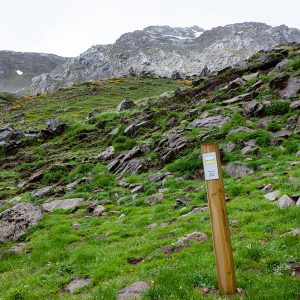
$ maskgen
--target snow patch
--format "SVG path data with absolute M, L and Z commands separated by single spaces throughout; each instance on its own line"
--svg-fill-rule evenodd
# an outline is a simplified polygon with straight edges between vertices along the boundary
M 22 75 L 24 73 L 22 71 L 18 70 L 16 70 L 16 72 L 18 75 Z

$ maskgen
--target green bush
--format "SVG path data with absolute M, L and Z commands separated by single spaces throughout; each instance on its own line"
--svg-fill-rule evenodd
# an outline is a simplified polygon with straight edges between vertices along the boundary
M 283 115 L 289 112 L 289 109 L 290 103 L 286 101 L 273 101 L 270 106 L 267 106 L 265 110 L 265 115 Z
M 279 131 L 281 128 L 280 124 L 277 122 L 273 121 L 267 125 L 267 130 L 273 132 Z
M 295 70 L 299 70 L 300 68 L 300 56 L 295 57 L 293 60 L 292 59 L 289 63 L 289 66 L 293 68 Z
M 297 142 L 292 140 L 286 140 L 283 142 L 283 146 L 286 148 L 286 152 L 290 154 L 295 153 L 298 151 L 298 147 L 299 147 Z
M 115 175 L 108 173 L 103 173 L 101 174 L 96 174 L 92 179 L 92 187 L 96 189 L 101 188 L 112 187 L 116 185 L 116 180 Z
M 133 148 L 136 144 L 135 140 L 131 138 L 123 136 L 119 136 L 114 140 L 114 144 L 113 145 L 115 149 L 116 153 L 117 152 L 125 150 L 129 150 Z

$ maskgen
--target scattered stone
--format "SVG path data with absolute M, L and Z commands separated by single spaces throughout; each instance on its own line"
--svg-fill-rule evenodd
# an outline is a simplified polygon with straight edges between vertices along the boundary
M 260 72 L 254 72 L 256 73 L 252 73 L 247 75 L 242 76 L 242 80 L 243 79 L 247 81 L 249 81 L 257 77 L 259 73 Z
M 247 127 L 241 126 L 235 129 L 231 129 L 228 133 L 228 135 L 229 135 L 242 132 L 253 132 L 253 130 Z
M 284 195 L 276 201 L 274 202 L 281 208 L 285 208 L 290 206 L 294 206 L 295 204 L 295 203 L 289 196 L 285 195 Z
M 274 186 L 273 188 L 272 184 L 270 184 L 266 185 L 266 186 L 262 188 L 262 190 L 268 192 L 272 192 L 274 190 Z
M 292 276 L 298 278 L 300 278 L 300 264 L 298 263 L 292 263 L 294 264 L 290 264 L 289 266 L 292 270 Z
M 49 194 L 53 188 L 53 186 L 48 186 L 44 187 L 38 190 L 31 192 L 31 195 L 38 198 L 41 198 Z
M 93 213 L 94 215 L 99 216 L 103 215 L 105 211 L 105 207 L 102 205 L 98 205 L 94 208 Z
M 177 152 L 178 154 L 181 150 L 185 149 L 190 146 L 191 142 L 191 139 L 186 137 L 182 132 L 182 131 L 175 128 L 166 134 L 166 138 L 162 139 L 159 143 L 155 151 L 158 155 L 162 163 L 165 164 L 170 162 L 175 159 Z
M 166 174 L 162 173 L 154 173 L 156 174 L 152 174 L 148 176 L 148 180 L 151 182 L 155 182 L 160 181 L 166 177 Z
M 282 90 L 286 88 L 288 84 L 289 76 L 288 74 L 283 74 L 285 75 L 281 75 L 270 80 L 269 85 L 271 89 L 280 90 Z
M 104 150 L 104 151 L 100 153 L 99 158 L 105 160 L 111 159 L 114 156 L 115 150 L 113 146 L 109 146 L 109 147 Z
M 243 155 L 250 154 L 254 154 L 258 152 L 259 151 L 259 147 L 250 145 L 245 147 L 241 150 L 241 151 Z
M 0 214 L 0 243 L 4 242 L 8 240 L 16 240 L 22 236 L 26 232 L 30 226 L 34 225 L 43 218 L 42 212 L 40 207 L 29 203 L 19 203 L 11 208 L 4 211 Z
M 244 79 L 240 78 L 236 78 L 236 79 L 230 82 L 225 88 L 225 89 L 230 90 L 238 89 L 240 87 L 246 85 L 246 81 Z
M 72 228 L 76 230 L 80 229 L 81 224 L 78 222 L 73 222 L 72 224 Z
M 90 119 L 95 116 L 99 114 L 101 112 L 97 109 L 95 108 L 91 110 L 88 114 L 88 119 Z
M 152 205 L 157 204 L 157 203 L 162 201 L 164 199 L 164 195 L 162 193 L 159 193 L 155 194 L 151 196 L 147 199 L 145 201 L 146 204 L 148 204 Z
M 280 195 L 280 191 L 278 190 L 271 192 L 265 195 L 264 197 L 269 200 L 271 201 L 275 201 L 278 197 Z
M 151 120 L 147 120 L 139 123 L 134 123 L 130 125 L 124 130 L 124 134 L 132 137 L 137 135 L 139 129 L 144 128 L 150 127 L 154 125 L 153 121 Z
M 235 150 L 237 146 L 234 142 L 230 141 L 231 142 L 228 142 L 225 146 L 223 150 L 225 150 L 223 151 L 229 153 Z
M 220 127 L 225 124 L 230 120 L 230 118 L 229 116 L 217 115 L 218 116 L 213 116 L 201 119 L 196 119 L 191 123 L 188 125 L 187 129 L 200 128 L 205 128 L 214 127 L 212 126 Z
M 221 105 L 225 105 L 241 102 L 247 101 L 247 100 L 251 99 L 252 95 L 252 93 L 244 93 L 246 94 L 242 94 L 230 99 L 226 100 L 221 103 Z
M 193 210 L 188 213 L 182 215 L 179 217 L 186 217 L 196 214 L 208 211 L 208 206 L 204 206 L 206 207 L 199 207 L 193 208 Z
M 272 133 L 272 136 L 275 138 L 288 138 L 290 137 L 292 133 L 291 132 L 287 130 L 282 130 L 284 131 L 279 131 Z
M 196 187 L 191 185 L 189 186 L 187 186 L 184 190 L 185 192 L 189 192 L 197 190 L 196 189 Z
M 138 174 L 146 170 L 147 169 L 147 165 L 145 160 L 135 158 L 149 152 L 150 148 L 146 145 L 138 145 L 125 154 L 123 154 L 119 155 L 116 159 L 109 163 L 108 168 L 109 171 L 116 174 L 122 174 L 127 173 Z
M 138 185 L 134 187 L 131 191 L 133 193 L 140 193 L 144 191 L 144 187 L 140 185 Z
M 295 229 L 287 233 L 287 235 L 297 236 L 300 235 L 300 228 L 296 228 L 298 229 Z
M 118 291 L 117 298 L 117 300 L 124 300 L 139 299 L 143 296 L 141 295 L 146 292 L 149 288 L 150 287 L 148 283 L 143 281 L 138 281 L 140 282 L 135 282 L 128 286 Z
M 283 89 L 279 91 L 278 92 L 279 96 L 285 99 L 290 98 L 296 98 L 297 96 L 298 91 L 300 91 L 300 79 L 298 78 L 289 78 L 287 82 L 287 86 Z
M 27 183 L 34 183 L 40 181 L 43 177 L 43 170 L 40 170 L 36 172 L 28 179 Z
M 125 110 L 129 110 L 135 107 L 136 106 L 134 102 L 133 101 L 128 99 L 128 98 L 127 96 L 124 100 L 119 103 L 117 107 L 117 111 L 119 111 L 120 112 Z
M 289 65 L 289 61 L 288 59 L 284 59 L 276 65 L 274 69 L 274 71 L 283 71 L 287 69 Z
M 66 291 L 73 293 L 78 289 L 82 288 L 90 284 L 91 282 L 92 281 L 88 278 L 75 278 L 63 289 Z
M 126 214 L 121 214 L 119 217 L 119 219 L 123 219 L 126 218 Z
M 182 237 L 178 238 L 177 243 L 182 246 L 184 246 L 190 241 L 198 241 L 200 242 L 208 240 L 208 238 L 207 234 L 200 232 L 195 232 L 188 234 Z
M 55 136 L 63 134 L 67 127 L 66 123 L 59 122 L 59 120 L 55 118 L 52 118 L 46 125 L 45 129 L 42 129 L 41 132 L 41 137 L 45 140 L 47 140 L 54 137 Z
M 242 106 L 244 116 L 249 117 L 257 116 L 262 114 L 264 111 L 266 107 L 270 105 L 270 103 L 269 101 L 259 102 L 255 100 L 252 100 L 252 101 L 244 103 Z
M 13 247 L 9 249 L 4 252 L 3 253 L 1 256 L 12 254 L 19 254 L 24 253 L 28 254 L 30 252 L 28 251 L 25 252 L 23 251 L 26 245 L 26 243 L 22 242 L 20 243 L 19 243 L 15 246 L 13 246 Z
M 145 227 L 148 229 L 152 229 L 156 227 L 157 227 L 158 224 L 156 223 L 151 223 L 153 224 L 149 224 L 149 225 Z
M 112 131 L 107 134 L 111 136 L 114 135 L 118 135 L 120 130 L 118 129 L 120 128 L 116 128 L 112 130 Z
M 294 101 L 290 104 L 290 108 L 295 109 L 296 109 L 300 108 L 300 100 L 296 101 Z
M 178 208 L 189 203 L 189 202 L 192 200 L 186 197 L 179 197 L 181 198 L 177 198 L 176 201 L 175 205 L 173 206 L 176 208 Z
M 224 167 L 225 172 L 229 174 L 230 176 L 239 177 L 244 177 L 250 175 L 254 173 L 254 170 L 241 163 L 230 163 Z
M 81 203 L 85 200 L 82 198 L 71 198 L 73 199 L 57 200 L 52 200 L 54 201 L 44 203 L 43 206 L 42 206 L 45 211 L 50 212 L 54 211 L 56 209 L 65 209 L 63 210 L 69 209 L 74 210 L 78 208 L 83 204 Z

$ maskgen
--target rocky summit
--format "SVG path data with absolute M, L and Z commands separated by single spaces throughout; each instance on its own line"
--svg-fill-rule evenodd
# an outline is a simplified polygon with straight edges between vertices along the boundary
M 9 100 L 0 106 L 0 299 L 219 299 L 208 204 L 200 145 L 213 142 L 220 146 L 226 200 L 238 288 L 234 299 L 298 299 L 299 283 L 300 138 L 300 43 L 290 43 L 257 52 L 241 63 L 227 67 L 256 50 L 297 38 L 299 32 L 284 26 L 273 28 L 263 24 L 245 23 L 204 31 L 197 27 L 187 28 L 153 27 L 123 35 L 114 45 L 94 47 L 78 58 L 71 59 L 51 73 L 44 75 L 45 91 L 53 88 L 53 92 Z M 116 75 L 123 76 L 131 72 L 129 77 L 98 78 Z M 183 74 L 197 74 L 189 79 L 182 79 Z M 194 64 L 181 64 L 183 57 Z M 61 83 L 70 86 L 56 90 Z M 195 58 L 205 54 L 206 60 Z M 89 78 L 94 80 L 72 84 Z
M 60 64 L 64 63 L 66 60 L 66 58 L 51 54 L 42 53 L 38 53 L 6 51 L 0 51 L 0 92 L 6 92 L 23 94 L 27 94 L 31 93 L 30 86 L 33 78 L 42 74 L 50 72 L 56 68 Z
M 277 45 L 292 42 L 300 42 L 300 30 L 291 28 L 284 25 L 272 27 L 263 23 L 248 22 L 216 27 L 210 30 L 205 30 L 197 26 L 184 28 L 165 26 L 152 26 L 132 32 L 123 34 L 113 45 L 95 45 L 77 57 L 68 59 L 64 64 L 60 64 L 52 71 L 33 78 L 32 89 L 33 94 L 53 91 L 60 87 L 70 86 L 77 83 L 96 80 L 111 77 L 136 76 L 160 76 L 178 79 L 199 74 L 208 75 L 209 72 L 233 65 L 249 57 L 260 50 L 269 49 Z

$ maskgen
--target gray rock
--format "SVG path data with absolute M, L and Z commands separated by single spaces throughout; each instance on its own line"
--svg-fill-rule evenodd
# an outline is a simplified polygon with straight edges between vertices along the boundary
M 235 129 L 232 129 L 228 132 L 228 136 L 229 135 L 242 132 L 253 132 L 253 130 L 249 128 L 242 126 L 239 127 Z
M 116 299 L 119 300 L 126 300 L 139 299 L 143 296 L 141 295 L 146 292 L 150 287 L 148 283 L 143 281 L 138 281 L 140 282 L 135 282 L 128 286 L 118 291 L 118 293 Z
M 191 211 L 187 213 L 180 216 L 180 217 L 184 217 L 182 218 L 186 217 L 196 214 L 208 211 L 208 206 L 204 206 L 206 207 L 197 207 L 195 208 Z
M 230 82 L 226 87 L 227 90 L 231 90 L 236 89 L 242 86 L 246 85 L 246 81 L 244 79 L 240 78 L 236 78 L 236 79 Z
M 76 230 L 80 229 L 81 224 L 78 222 L 73 222 L 72 224 L 72 228 Z
M 93 213 L 94 215 L 99 216 L 103 215 L 105 211 L 105 209 L 104 205 L 98 205 L 94 208 Z
M 279 131 L 272 133 L 273 138 L 288 138 L 290 137 L 292 133 L 291 132 L 287 130 L 282 130 L 284 131 Z
M 108 135 L 118 135 L 120 130 L 118 129 L 120 128 L 116 128 L 114 129 L 110 132 L 109 133 Z
M 94 108 L 93 110 L 88 113 L 88 119 L 89 119 L 99 114 L 100 112 L 98 109 Z
M 275 202 L 280 208 L 284 208 L 288 207 L 296 205 L 295 204 L 295 203 L 289 196 L 285 195 L 284 195 L 276 201 Z
M 139 130 L 139 129 L 146 128 L 152 126 L 154 124 L 152 120 L 148 120 L 138 123 L 134 123 L 130 125 L 124 130 L 124 134 L 130 136 L 136 136 Z
M 152 174 L 148 176 L 148 180 L 151 182 L 155 182 L 163 180 L 167 175 L 165 174 L 167 173 L 154 173 L 156 174 Z
M 129 110 L 135 107 L 136 106 L 134 102 L 131 100 L 130 100 L 126 97 L 124 100 L 119 103 L 117 107 L 117 111 L 118 111 L 121 112 L 119 111 Z
M 31 192 L 31 195 L 38 198 L 41 198 L 49 194 L 53 188 L 53 186 L 48 186 L 44 187 L 38 190 Z
M 88 278 L 75 278 L 63 289 L 66 291 L 73 293 L 77 290 L 89 285 L 91 282 L 92 281 Z
M 287 69 L 289 65 L 289 61 L 288 59 L 284 59 L 281 61 L 275 66 L 274 71 L 283 71 Z
M 177 239 L 177 243 L 181 246 L 185 246 L 188 242 L 192 241 L 196 241 L 201 242 L 208 240 L 208 238 L 207 234 L 200 232 L 193 232 Z
M 29 203 L 19 203 L 11 208 L 4 211 L 0 214 L 0 243 L 9 240 L 16 240 L 22 236 L 27 231 L 29 227 L 36 224 L 37 222 L 43 218 L 42 212 L 40 207 Z
M 280 191 L 279 190 L 275 190 L 277 191 L 270 192 L 264 196 L 265 198 L 271 201 L 275 201 L 278 197 L 280 195 Z
M 235 143 L 230 141 L 230 142 L 227 143 L 223 150 L 225 150 L 223 151 L 229 153 L 235 150 L 237 146 Z
M 259 74 L 259 72 L 254 72 L 256 73 L 252 73 L 247 75 L 242 76 L 242 79 L 246 80 L 244 81 L 249 81 L 255 78 L 257 78 L 257 77 Z
M 241 163 L 230 163 L 224 167 L 225 172 L 232 176 L 237 177 L 244 177 L 250 175 L 254 173 L 254 170 Z
M 300 100 L 296 101 L 294 101 L 290 104 L 290 108 L 295 109 L 296 109 L 300 108 Z
M 241 151 L 243 155 L 250 154 L 254 154 L 258 152 L 259 151 L 259 147 L 250 145 L 245 147 L 241 150 Z
M 115 150 L 113 146 L 109 146 L 109 147 L 104 150 L 104 151 L 100 153 L 99 158 L 104 159 L 102 160 L 107 160 L 112 158 L 114 156 Z
M 73 210 L 79 208 L 82 204 L 84 200 L 83 198 L 71 198 L 73 199 L 57 200 L 52 200 L 54 201 L 44 203 L 43 206 L 42 206 L 45 211 L 50 212 L 54 211 L 56 209 L 65 209 L 63 210 L 69 209 Z
M 229 116 L 217 115 L 218 116 L 213 116 L 201 119 L 196 119 L 191 123 L 189 124 L 187 128 L 189 129 L 198 128 L 209 128 L 214 126 L 219 127 L 220 127 L 225 124 L 230 120 L 230 118 Z
M 300 91 L 300 79 L 298 78 L 289 78 L 287 82 L 287 86 L 282 91 L 281 89 L 278 93 L 281 97 L 286 99 L 287 98 L 296 98 L 297 96 L 297 92 Z
M 222 101 L 221 105 L 227 105 L 235 103 L 247 101 L 247 100 L 251 99 L 252 95 L 252 93 L 244 93 L 246 94 L 242 94 L 230 99 L 223 101 Z
M 145 203 L 152 205 L 156 204 L 160 202 L 164 199 L 164 195 L 161 193 L 157 193 L 157 194 L 150 196 L 147 200 L 146 198 Z
M 1 256 L 12 254 L 17 254 L 24 253 L 24 251 L 23 251 L 26 245 L 26 243 L 22 242 L 21 242 L 9 249 L 4 252 L 3 253 Z
M 295 229 L 287 233 L 287 235 L 298 236 L 300 235 L 300 228 L 296 228 L 298 229 Z
M 243 110 L 243 114 L 247 117 L 255 116 L 259 115 L 263 113 L 266 107 L 270 105 L 270 102 L 267 101 L 263 102 L 259 102 L 255 100 L 252 100 L 252 101 L 244 103 L 242 106 Z

